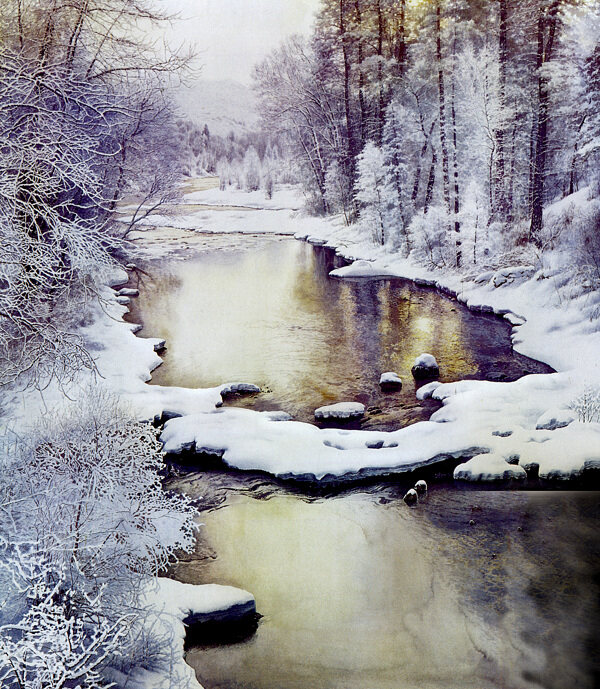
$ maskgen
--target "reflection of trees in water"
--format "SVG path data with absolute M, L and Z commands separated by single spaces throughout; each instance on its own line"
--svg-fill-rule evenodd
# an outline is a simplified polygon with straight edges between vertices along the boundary
M 416 400 L 410 370 L 416 356 L 428 350 L 439 359 L 443 381 L 472 377 L 500 365 L 506 372 L 506 379 L 517 378 L 524 370 L 510 352 L 507 325 L 494 318 L 474 314 L 431 289 L 424 289 L 397 278 L 342 280 L 329 277 L 329 273 L 340 261 L 331 250 L 286 238 L 227 236 L 205 239 L 206 247 L 187 260 L 151 264 L 152 280 L 143 276 L 131 319 L 145 322 L 145 334 L 167 338 L 169 348 L 165 365 L 158 369 L 153 381 L 161 384 L 206 387 L 234 378 L 247 379 L 273 391 L 239 403 L 256 408 L 285 409 L 299 419 L 312 421 L 313 409 L 328 402 L 352 399 L 383 409 L 383 415 L 369 417 L 364 423 L 371 428 L 392 428 L 428 417 L 432 409 Z M 404 380 L 403 391 L 384 395 L 378 386 L 379 376 L 385 369 L 397 371 Z

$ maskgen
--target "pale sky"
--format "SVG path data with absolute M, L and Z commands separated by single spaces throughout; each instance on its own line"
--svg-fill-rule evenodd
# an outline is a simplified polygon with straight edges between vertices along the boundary
M 232 79 L 249 85 L 252 66 L 265 56 L 287 36 L 293 33 L 309 33 L 314 15 L 320 4 L 320 0 L 162 0 L 161 5 L 171 11 L 180 13 L 182 20 L 175 23 L 168 33 L 169 41 L 178 44 L 184 41 L 196 43 L 202 79 Z

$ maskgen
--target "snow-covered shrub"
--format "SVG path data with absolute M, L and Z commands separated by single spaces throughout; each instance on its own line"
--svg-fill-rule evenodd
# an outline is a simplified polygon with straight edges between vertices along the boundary
M 74 686 L 77 678 L 64 675 L 64 667 L 81 667 L 80 687 L 102 687 L 95 674 L 109 664 L 125 665 L 134 657 L 151 663 L 157 648 L 146 639 L 140 649 L 140 596 L 150 580 L 175 560 L 177 550 L 190 551 L 195 543 L 195 511 L 186 497 L 166 492 L 161 485 L 162 449 L 153 426 L 130 418 L 110 396 L 92 388 L 86 395 L 88 402 L 38 426 L 27 436 L 9 444 L 5 441 L 0 457 L 0 571 L 3 607 L 0 611 L 0 663 L 7 687 L 35 687 Z M 9 671 L 22 666 L 29 683 L 19 683 Z M 59 669 L 66 682 L 53 684 L 45 679 Z M 38 648 L 39 652 L 20 653 L 22 648 Z M 62 654 L 61 663 L 54 659 Z
M 579 421 L 586 423 L 596 422 L 600 422 L 600 387 L 591 385 L 586 385 L 581 394 L 570 403 L 569 407 L 577 414 Z
M 412 250 L 412 254 L 416 260 L 430 267 L 451 266 L 455 264 L 455 246 L 453 242 L 454 238 L 449 229 L 449 219 L 443 208 L 439 206 L 432 206 L 426 215 L 421 211 L 414 214 L 408 229 Z
M 12 577 L 12 590 L 3 590 L 3 598 L 21 596 L 24 608 L 22 616 L 11 619 L 0 613 L 0 686 L 10 689 L 77 687 L 84 689 L 101 689 L 110 687 L 111 683 L 102 677 L 110 658 L 127 657 L 126 639 L 134 614 L 121 614 L 112 619 L 105 615 L 103 596 L 106 587 L 101 586 L 94 592 L 72 588 L 70 568 L 58 568 L 47 560 L 46 553 L 41 553 L 32 546 L 21 545 L 10 548 L 5 545 L 0 551 L 0 567 L 9 570 Z

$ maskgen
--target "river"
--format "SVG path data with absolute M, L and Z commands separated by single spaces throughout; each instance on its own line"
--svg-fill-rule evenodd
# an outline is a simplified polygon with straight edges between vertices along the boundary
M 596 493 L 482 489 L 441 480 L 431 484 L 426 498 L 410 509 L 401 498 L 414 479 L 400 476 L 384 483 L 318 490 L 274 481 L 265 476 L 215 470 L 184 473 L 169 484 L 196 499 L 203 511 L 198 550 L 175 568 L 174 575 L 185 582 L 233 584 L 253 592 L 261 618 L 256 633 L 242 642 L 191 648 L 186 657 L 205 689 L 448 689 L 594 688 L 598 679 L 599 507 Z M 236 380 L 260 384 L 264 393 L 227 402 L 259 409 L 283 409 L 302 421 L 313 421 L 312 410 L 324 403 L 343 400 L 363 401 L 369 409 L 363 428 L 393 428 L 427 418 L 436 407 L 416 400 L 410 368 L 415 357 L 426 350 L 437 357 L 444 382 L 469 377 L 511 381 L 529 372 L 548 372 L 550 368 L 512 352 L 509 327 L 497 317 L 474 314 L 447 297 L 400 280 L 338 281 L 327 276 L 340 262 L 332 252 L 283 237 L 195 236 L 194 250 L 167 261 L 147 263 L 131 318 L 144 323 L 144 333 L 168 340 L 164 364 L 153 373 L 153 383 L 205 387 Z M 378 388 L 379 373 L 394 369 L 405 381 L 401 392 L 385 393 Z
M 282 409 L 301 421 L 314 422 L 313 412 L 318 406 L 340 401 L 359 401 L 371 409 L 361 428 L 391 429 L 430 417 L 436 403 L 417 401 L 410 369 L 416 357 L 425 351 L 435 355 L 440 365 L 442 382 L 471 378 L 512 381 L 528 372 L 543 373 L 553 369 L 513 352 L 510 343 L 510 326 L 497 316 L 472 313 L 464 306 L 434 290 L 418 287 L 408 281 L 391 279 L 339 280 L 330 278 L 328 272 L 344 263 L 329 249 L 314 246 L 286 237 L 229 235 L 202 235 L 188 258 L 152 264 L 147 270 L 152 277 L 142 277 L 141 292 L 132 309 L 131 319 L 144 323 L 144 333 L 167 340 L 164 364 L 153 373 L 154 383 L 190 387 L 209 387 L 234 380 L 258 384 L 263 391 L 259 396 L 234 402 L 260 410 Z M 396 371 L 404 382 L 401 393 L 381 391 L 378 383 L 381 372 Z

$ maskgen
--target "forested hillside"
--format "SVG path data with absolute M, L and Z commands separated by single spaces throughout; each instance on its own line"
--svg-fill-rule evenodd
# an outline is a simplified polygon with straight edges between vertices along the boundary
M 295 36 L 255 69 L 255 82 L 264 124 L 285 136 L 316 213 L 343 213 L 348 223 L 357 221 L 377 242 L 438 267 L 466 268 L 473 264 L 499 264 L 517 248 L 519 254 L 567 244 L 593 272 L 600 255 L 597 169 L 600 157 L 600 19 L 598 3 L 593 0 L 324 0 L 310 40 Z M 544 220 L 544 206 L 581 190 L 569 205 Z

